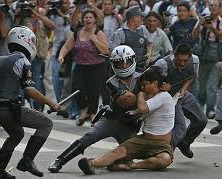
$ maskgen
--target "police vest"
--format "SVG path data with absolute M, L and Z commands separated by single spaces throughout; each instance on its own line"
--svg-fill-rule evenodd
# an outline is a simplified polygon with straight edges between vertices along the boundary
M 114 93 L 117 91 L 121 91 L 128 90 L 135 94 L 136 94 L 140 91 L 139 78 L 141 74 L 136 72 L 133 75 L 131 87 L 131 89 L 127 89 L 129 88 L 124 84 L 122 83 L 120 78 L 115 75 L 109 79 L 107 80 L 106 85 L 108 89 Z M 110 105 L 112 109 L 112 110 L 116 111 L 115 110 L 119 111 L 120 110 L 118 106 L 116 106 L 115 102 L 114 104 L 112 100 Z M 130 110 L 128 109 L 124 109 L 125 111 Z
M 16 54 L 11 54 L 8 56 L 1 56 L 0 59 L 0 98 L 4 98 L 12 100 L 14 100 L 18 98 L 20 86 L 20 82 L 17 75 L 16 74 L 13 69 L 14 66 L 17 60 L 24 57 L 23 55 L 19 53 L 14 53 Z
M 134 51 L 136 55 L 136 61 L 137 65 L 136 70 L 137 72 L 141 72 L 144 71 L 144 67 L 146 60 L 143 56 L 147 54 L 147 46 L 148 40 L 144 37 L 143 30 L 143 29 L 139 28 L 141 29 L 136 29 L 136 31 L 133 31 L 133 32 L 128 29 L 123 29 L 123 31 L 125 34 L 125 42 L 120 45 L 127 45 L 131 47 Z
M 195 75 L 194 70 L 193 64 L 193 60 L 191 59 L 190 63 L 188 64 L 186 68 L 181 71 L 180 71 L 176 68 L 175 67 L 169 55 L 165 58 L 165 60 L 167 63 L 168 68 L 168 72 L 167 79 L 170 84 L 171 84 L 171 89 L 169 93 L 173 96 L 181 89 L 183 85 L 185 80 L 187 80 Z

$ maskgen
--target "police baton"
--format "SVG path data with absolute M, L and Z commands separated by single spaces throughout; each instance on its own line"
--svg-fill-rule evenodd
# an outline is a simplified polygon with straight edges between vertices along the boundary
M 99 56 L 104 59 L 105 62 L 107 63 L 111 62 L 109 60 L 110 58 L 111 57 L 105 54 L 101 54 L 100 52 Z
M 183 79 L 172 84 L 171 87 L 171 88 L 181 83 L 182 83 L 187 80 L 191 79 L 193 76 L 189 76 L 189 77 Z
M 81 90 L 77 90 L 70 95 L 58 103 L 60 106 L 67 102 L 68 101 L 74 96 L 78 94 L 80 91 Z M 47 112 L 48 114 L 52 114 L 50 113 L 55 112 L 51 109 L 50 108 Z

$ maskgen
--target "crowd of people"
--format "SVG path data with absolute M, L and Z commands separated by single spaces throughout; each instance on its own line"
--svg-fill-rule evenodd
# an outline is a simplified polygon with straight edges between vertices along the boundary
M 48 168 L 50 172 L 55 173 L 59 172 L 65 164 L 78 155 L 83 153 L 86 148 L 100 140 L 109 137 L 114 137 L 118 141 L 119 146 L 106 155 L 92 160 L 86 158 L 79 160 L 79 167 L 86 174 L 95 174 L 94 168 L 106 167 L 110 170 L 153 169 L 162 169 L 170 165 L 173 160 L 173 152 L 177 146 L 185 156 L 191 159 L 194 155 L 189 147 L 203 130 L 207 124 L 208 119 L 216 119 L 218 125 L 210 130 L 211 134 L 218 134 L 222 129 L 222 87 L 221 83 L 222 71 L 222 8 L 220 0 L 90 0 L 83 1 L 79 0 L 0 0 L 0 125 L 5 129 L 9 136 L 0 150 L 0 178 L 16 178 L 5 171 L 7 165 L 15 148 L 23 137 L 24 133 L 22 126 L 36 128 L 37 130 L 30 140 L 22 158 L 17 167 L 20 171 L 27 171 L 38 176 L 43 176 L 42 172 L 38 170 L 33 161 L 39 150 L 46 140 L 52 128 L 52 122 L 42 114 L 45 104 L 62 117 L 76 120 L 76 126 L 82 126 L 86 120 L 91 121 L 91 131 L 72 143 Z M 65 105 L 61 106 L 57 103 L 77 90 L 81 90 L 79 94 Z M 41 95 L 50 90 L 54 93 L 54 100 Z M 18 96 L 29 101 L 30 108 L 21 107 L 24 100 L 18 100 Z M 97 113 L 100 99 L 102 100 L 102 113 Z M 134 163 L 132 159 L 143 159 L 142 162 Z M 143 122 L 142 135 L 137 134 Z M 187 128 L 185 118 L 191 121 Z

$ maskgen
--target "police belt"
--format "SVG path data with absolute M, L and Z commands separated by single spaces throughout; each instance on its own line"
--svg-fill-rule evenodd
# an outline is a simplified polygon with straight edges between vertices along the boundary
M 17 107 L 21 106 L 21 102 L 18 100 L 13 100 L 2 98 L 0 98 L 0 107 Z

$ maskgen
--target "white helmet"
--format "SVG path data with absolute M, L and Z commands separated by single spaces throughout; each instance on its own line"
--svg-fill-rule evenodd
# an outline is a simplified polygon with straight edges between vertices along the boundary
M 135 58 L 135 53 L 132 49 L 131 47 L 125 45 L 121 45 L 113 49 L 113 51 L 111 53 L 110 60 L 112 68 L 114 72 L 117 76 L 125 78 L 131 75 L 135 72 L 136 65 Z M 125 68 L 122 69 L 117 67 L 116 62 L 119 62 L 122 61 L 125 63 L 128 61 L 132 62 L 131 63 L 131 65 L 129 67 Z
M 17 44 L 25 48 L 30 54 L 30 60 L 33 60 L 35 58 L 37 51 L 37 39 L 35 35 L 32 30 L 31 30 L 27 27 L 23 26 L 19 26 L 11 29 L 8 35 L 7 40 L 7 45 L 11 44 L 12 43 Z

